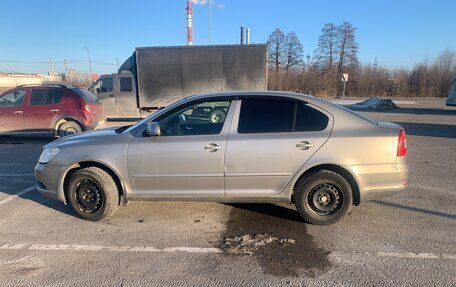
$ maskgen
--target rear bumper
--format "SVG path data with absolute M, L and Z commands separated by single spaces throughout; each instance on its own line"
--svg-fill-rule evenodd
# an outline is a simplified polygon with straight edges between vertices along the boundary
M 355 175 L 358 182 L 359 192 L 359 202 L 363 202 L 391 196 L 407 188 L 408 184 L 408 168 L 403 158 L 398 158 L 398 162 L 394 164 L 357 165 L 351 166 L 347 166 L 352 172 Z

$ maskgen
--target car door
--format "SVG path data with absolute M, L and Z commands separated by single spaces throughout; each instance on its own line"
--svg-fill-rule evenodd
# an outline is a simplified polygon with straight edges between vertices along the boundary
M 10 132 L 23 131 L 25 128 L 24 118 L 23 118 L 26 94 L 26 89 L 18 89 L 5 94 L 0 97 L 0 132 Z
M 225 150 L 229 127 L 234 110 L 232 100 L 225 98 L 196 100 L 189 102 L 185 102 L 156 119 L 160 126 L 161 136 L 146 136 L 145 129 L 141 130 L 133 137 L 128 146 L 128 168 L 130 176 L 130 181 L 134 191 L 134 196 L 140 197 L 161 196 L 224 196 L 224 172 Z
M 42 131 L 51 129 L 54 121 L 55 117 L 59 115 L 61 108 L 60 102 L 61 102 L 63 95 L 63 90 L 59 88 L 37 87 L 31 89 L 28 104 L 24 113 L 25 126 L 29 130 Z
M 260 97 L 244 97 L 236 110 L 229 136 L 226 152 L 225 182 L 226 196 L 272 196 L 279 193 L 291 178 L 304 164 L 324 143 L 330 135 L 332 124 L 332 117 L 328 113 L 311 106 L 304 102 L 290 98 Z

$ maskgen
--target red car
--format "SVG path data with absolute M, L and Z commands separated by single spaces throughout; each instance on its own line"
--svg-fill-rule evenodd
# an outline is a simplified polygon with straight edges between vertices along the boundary
M 0 134 L 35 133 L 51 133 L 58 136 L 64 136 L 94 129 L 98 126 L 104 124 L 103 117 L 103 108 L 101 103 L 96 96 L 87 90 L 81 89 L 75 86 L 58 84 L 60 85 L 23 85 L 7 91 L 0 95 Z

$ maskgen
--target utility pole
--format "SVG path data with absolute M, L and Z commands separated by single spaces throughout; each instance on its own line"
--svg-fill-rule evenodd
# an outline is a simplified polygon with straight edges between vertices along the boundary
M 309 54 L 306 56 L 307 60 L 307 68 L 309 71 L 310 67 L 310 60 L 311 56 Z
M 66 57 L 64 60 L 64 67 L 65 75 L 69 74 L 68 73 L 68 61 Z
M 86 45 L 85 47 L 86 52 L 87 50 L 88 55 L 89 71 L 89 78 L 91 81 L 92 77 L 92 69 L 91 62 L 90 51 Z
M 52 75 L 54 74 L 53 63 L 52 58 L 49 58 L 49 75 L 53 76 Z
M 116 56 L 115 60 L 116 62 L 116 66 L 119 67 L 119 60 Z
M 211 45 L 211 30 L 212 14 L 212 0 L 209 0 L 209 45 Z

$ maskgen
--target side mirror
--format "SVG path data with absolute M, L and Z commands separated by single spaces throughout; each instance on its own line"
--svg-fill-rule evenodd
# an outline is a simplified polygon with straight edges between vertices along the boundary
M 156 122 L 152 122 L 147 125 L 147 128 L 146 132 L 149 137 L 156 136 L 160 136 L 161 134 L 161 130 L 159 125 L 160 124 Z

